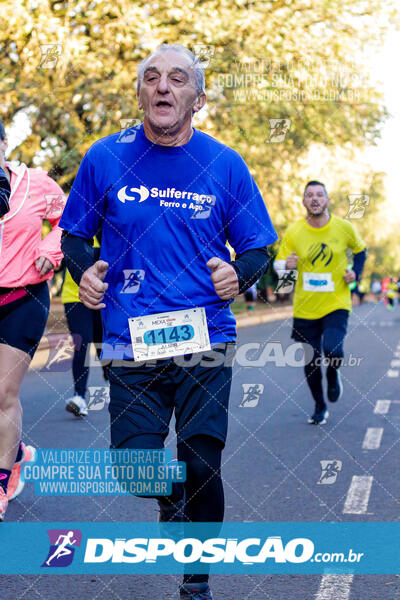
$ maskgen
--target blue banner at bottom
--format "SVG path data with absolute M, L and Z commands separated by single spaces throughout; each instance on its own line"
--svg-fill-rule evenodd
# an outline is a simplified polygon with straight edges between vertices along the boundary
M 100 522 L 6 523 L 0 524 L 0 574 L 178 574 L 183 573 L 248 574 L 346 574 L 395 574 L 400 572 L 400 523 L 351 523 L 273 522 L 247 523 L 239 522 L 219 524 L 211 523 L 162 523 Z

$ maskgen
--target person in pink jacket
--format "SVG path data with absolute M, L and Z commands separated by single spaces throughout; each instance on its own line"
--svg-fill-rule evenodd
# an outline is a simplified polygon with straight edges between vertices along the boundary
M 0 220 L 0 511 L 0 521 L 4 519 L 9 500 L 14 498 L 22 491 L 23 483 L 20 478 L 22 463 L 34 459 L 34 448 L 21 443 L 22 409 L 19 398 L 21 383 L 42 336 L 47 321 L 50 303 L 47 280 L 53 276 L 53 269 L 59 265 L 63 257 L 60 244 L 62 231 L 58 225 L 65 203 L 65 197 L 61 188 L 42 169 L 28 168 L 24 163 L 17 166 L 5 161 L 7 139 L 3 125 L 0 121 L 0 165 L 10 182 L 9 210 Z M 42 226 L 44 218 L 51 224 L 52 231 L 42 240 Z

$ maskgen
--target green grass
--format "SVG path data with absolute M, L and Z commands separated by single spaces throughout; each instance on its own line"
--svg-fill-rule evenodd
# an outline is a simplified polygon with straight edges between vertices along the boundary
M 257 310 L 257 312 L 265 310 L 269 310 L 272 306 L 271 304 L 266 304 L 262 302 L 256 303 L 254 310 L 247 310 L 246 302 L 240 301 L 235 301 L 231 306 L 232 311 L 235 315 L 240 314 L 246 313 L 250 315 L 255 313 Z

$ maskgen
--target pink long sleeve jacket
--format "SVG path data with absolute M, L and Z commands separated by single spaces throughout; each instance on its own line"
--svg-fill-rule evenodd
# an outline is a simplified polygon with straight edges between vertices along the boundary
M 35 168 L 28 168 L 23 164 L 16 166 L 12 163 L 6 163 L 12 174 L 11 181 L 10 211 L 0 221 L 0 287 L 22 287 L 26 285 L 39 283 L 52 277 L 53 271 L 48 272 L 45 276 L 40 276 L 35 266 L 35 260 L 42 256 L 48 259 L 54 267 L 59 266 L 63 256 L 61 249 L 61 236 L 62 230 L 58 225 L 66 201 L 64 193 L 58 184 L 49 177 L 45 171 Z M 43 219 L 48 219 L 52 229 L 45 238 L 41 238 Z

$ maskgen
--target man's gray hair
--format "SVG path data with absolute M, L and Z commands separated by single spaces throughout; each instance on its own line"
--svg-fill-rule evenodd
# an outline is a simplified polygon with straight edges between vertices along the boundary
M 183 45 L 179 44 L 172 44 L 164 43 L 148 56 L 139 63 L 138 71 L 137 92 L 139 92 L 141 83 L 142 83 L 145 71 L 148 64 L 153 57 L 163 52 L 172 50 L 190 59 L 192 64 L 191 65 L 194 71 L 196 87 L 198 94 L 205 92 L 205 76 L 204 69 L 198 57 Z

